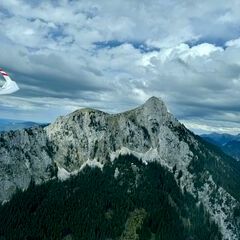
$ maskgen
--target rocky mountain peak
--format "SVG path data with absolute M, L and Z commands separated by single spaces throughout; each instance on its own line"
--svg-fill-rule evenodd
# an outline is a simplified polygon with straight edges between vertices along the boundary
M 91 108 L 83 108 L 79 109 L 69 114 L 72 116 L 74 115 L 85 114 L 95 113 L 102 114 L 108 114 L 108 113 L 101 111 L 97 109 Z
M 162 116 L 167 115 L 168 111 L 166 106 L 162 99 L 154 96 L 150 98 L 143 104 L 141 105 L 136 109 L 142 110 L 146 113 L 148 114 L 152 114 L 157 113 Z
M 153 121 L 158 122 L 159 125 L 161 125 L 167 122 L 172 122 L 174 126 L 175 125 L 179 125 L 179 123 L 172 114 L 169 113 L 165 104 L 163 100 L 160 98 L 154 96 L 150 98 L 143 104 L 136 109 L 135 110 L 136 115 L 137 113 L 138 118 L 143 118 L 145 122 L 146 125 L 148 125 Z
M 17 188 L 26 189 L 32 180 L 38 183 L 46 181 L 54 177 L 64 179 L 79 172 L 86 165 L 101 167 L 111 160 L 113 162 L 120 155 L 132 154 L 147 164 L 151 161 L 155 161 L 166 167 L 169 171 L 173 173 L 181 188 L 190 193 L 202 203 L 213 219 L 220 227 L 225 239 L 232 240 L 239 239 L 236 224 L 233 220 L 233 211 L 239 205 L 237 193 L 236 199 L 223 188 L 218 186 L 219 178 L 224 170 L 229 170 L 227 176 L 235 177 L 236 181 L 232 181 L 226 186 L 234 186 L 229 191 L 235 193 L 234 189 L 239 189 L 238 181 L 240 175 L 230 166 L 228 162 L 224 162 L 221 154 L 214 152 L 206 146 L 193 134 L 177 121 L 172 114 L 168 112 L 164 103 L 160 98 L 152 97 L 142 105 L 132 110 L 117 114 L 110 114 L 87 108 L 78 110 L 64 117 L 60 117 L 52 124 L 44 128 L 37 128 L 33 130 L 24 130 L 0 134 L 0 201 L 9 200 Z M 211 197 L 214 193 L 217 197 L 215 202 Z M 216 201 L 223 198 L 225 201 Z M 228 200 L 229 204 L 225 204 Z
M 165 104 L 163 100 L 162 99 L 155 96 L 153 96 L 149 98 L 143 105 L 143 107 L 150 107 L 151 109 L 158 108 L 156 109 L 161 109 L 163 111 L 167 111 L 166 105 Z

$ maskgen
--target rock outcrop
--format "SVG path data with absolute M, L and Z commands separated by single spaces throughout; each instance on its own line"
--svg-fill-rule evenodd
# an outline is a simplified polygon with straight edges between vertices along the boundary
M 55 175 L 57 170 L 55 165 L 52 160 L 50 152 L 51 152 L 50 146 L 49 146 L 45 129 L 40 127 L 38 128 L 26 129 L 22 130 L 12 131 L 0 134 L 0 201 L 10 200 L 9 199 L 14 192 L 18 189 L 26 189 L 29 185 L 31 181 L 38 183 L 51 179 Z

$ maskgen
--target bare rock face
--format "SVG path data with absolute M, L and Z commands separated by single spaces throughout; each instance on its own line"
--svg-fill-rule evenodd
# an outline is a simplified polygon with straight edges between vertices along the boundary
M 22 189 L 26 189 L 31 181 L 35 181 L 37 183 L 41 183 L 44 181 L 48 180 L 53 176 L 56 169 L 55 165 L 52 160 L 50 154 L 50 149 L 47 142 L 47 137 L 44 128 L 34 128 L 32 129 L 12 131 L 5 133 L 0 133 L 0 201 L 8 200 L 17 188 Z
M 145 162 L 152 161 L 157 161 L 172 171 L 182 189 L 191 193 L 198 201 L 203 203 L 207 211 L 211 214 L 212 218 L 220 227 L 225 239 L 239 239 L 239 227 L 233 217 L 234 210 L 239 207 L 239 199 L 231 194 L 229 190 L 217 184 L 215 178 L 212 174 L 211 169 L 206 167 L 199 175 L 195 162 L 200 163 L 201 144 L 197 138 L 181 124 L 169 113 L 163 101 L 153 96 L 146 103 L 135 109 L 120 114 L 110 114 L 92 109 L 84 109 L 78 110 L 64 117 L 60 117 L 52 124 L 44 128 L 37 128 L 5 133 L 0 135 L 0 201 L 8 200 L 17 188 L 26 189 L 31 180 L 40 183 L 57 176 L 63 179 L 79 171 L 87 164 L 100 166 L 107 161 L 113 161 L 115 157 L 121 154 L 131 153 L 140 158 Z M 206 154 L 206 160 L 218 159 L 222 156 Z M 214 192 L 219 201 L 213 201 L 211 197 Z M 207 153 L 212 151 L 206 149 Z
M 144 153 L 151 148 L 158 148 L 158 138 L 160 127 L 171 123 L 176 125 L 180 124 L 167 111 L 166 107 L 162 101 L 157 98 L 152 97 L 143 105 L 133 110 L 118 114 L 112 115 L 92 109 L 84 109 L 76 111 L 65 117 L 61 117 L 56 120 L 56 122 L 47 127 L 46 130 L 48 138 L 54 147 L 54 152 L 53 161 L 70 172 L 80 167 L 87 160 L 91 160 L 95 159 L 103 164 L 107 160 L 110 153 L 115 152 L 124 147 L 134 151 Z

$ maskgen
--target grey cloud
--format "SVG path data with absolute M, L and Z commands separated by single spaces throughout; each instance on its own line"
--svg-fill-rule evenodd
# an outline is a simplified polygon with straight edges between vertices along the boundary
M 209 130 L 217 122 L 226 128 L 237 127 L 240 109 L 238 102 L 240 89 L 240 47 L 235 39 L 239 38 L 239 34 L 236 30 L 240 27 L 239 4 L 236 0 L 224 1 L 192 1 L 188 0 L 180 1 L 173 0 L 169 1 L 118 1 L 98 0 L 84 1 L 37 1 L 1 0 L 0 9 L 5 9 L 9 14 L 0 13 L 0 20 L 2 24 L 0 31 L 0 66 L 6 68 L 21 87 L 21 91 L 12 96 L 0 98 L 0 112 L 2 116 L 11 117 L 17 114 L 18 118 L 33 120 L 39 119 L 49 121 L 54 119 L 57 115 L 66 113 L 80 107 L 90 106 L 111 112 L 123 111 L 142 103 L 149 97 L 153 95 L 161 96 L 167 103 L 171 111 L 183 121 L 187 121 L 196 127 L 196 122 L 199 126 L 209 124 Z M 121 45 L 96 49 L 95 42 L 107 42 L 118 41 Z M 140 43 L 153 50 L 148 52 L 141 51 L 135 43 Z M 191 47 L 183 42 L 195 42 L 196 46 Z M 203 40 L 212 44 L 199 44 Z M 223 44 L 231 40 L 236 44 Z

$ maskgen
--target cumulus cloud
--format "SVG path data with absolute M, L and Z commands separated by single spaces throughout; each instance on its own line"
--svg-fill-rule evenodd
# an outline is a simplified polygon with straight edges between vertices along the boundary
M 25 119 L 46 122 L 51 121 L 60 114 L 64 114 L 81 107 L 88 106 L 98 108 L 110 112 L 123 111 L 142 103 L 149 97 L 153 95 L 162 97 L 166 102 L 172 113 L 194 130 L 202 130 L 237 131 L 238 127 L 240 109 L 238 99 L 240 88 L 240 43 L 239 38 L 240 12 L 240 6 L 237 0 L 223 1 L 179 1 L 175 0 L 165 1 L 150 0 L 146 1 L 94 0 L 84 1 L 56 0 L 52 1 L 16 0 L 2 0 L 0 4 L 0 66 L 5 68 L 20 85 L 21 91 L 12 96 L 0 97 L 0 111 L 2 117 Z

